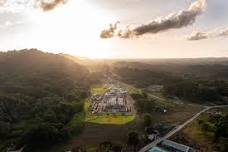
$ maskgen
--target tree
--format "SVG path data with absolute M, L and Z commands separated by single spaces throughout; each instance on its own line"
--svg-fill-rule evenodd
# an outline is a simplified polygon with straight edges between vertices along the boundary
M 222 118 L 215 126 L 216 126 L 215 134 L 215 138 L 218 139 L 219 137 L 223 137 L 228 138 L 228 114 Z
M 204 131 L 209 131 L 210 129 L 210 125 L 207 123 L 205 122 L 201 124 L 201 129 Z
M 128 144 L 131 145 L 135 145 L 133 146 L 138 145 L 139 141 L 139 136 L 137 132 L 133 131 L 131 132 L 129 132 L 128 137 Z
M 61 136 L 60 135 L 57 129 L 49 124 L 37 124 L 37 125 L 30 128 L 25 134 L 23 138 L 24 142 L 29 146 L 44 146 L 55 143 L 55 142 L 59 141 Z
M 145 127 L 149 127 L 150 126 L 152 122 L 152 118 L 150 114 L 148 114 L 148 113 L 144 115 L 143 120 L 143 126 Z
M 74 132 L 79 132 L 84 125 L 82 119 L 73 119 L 75 116 L 80 115 L 83 110 L 83 101 L 89 91 L 90 79 L 90 73 L 86 67 L 82 66 L 62 55 L 58 55 L 49 53 L 44 53 L 35 49 L 25 50 L 0 53 L 0 85 L 0 140 L 5 142 L 0 144 L 4 149 L 0 149 L 0 151 L 6 151 L 5 149 L 12 140 L 16 147 L 20 147 L 22 145 L 26 145 L 27 151 L 34 151 L 34 149 L 40 152 L 39 148 L 46 147 L 50 145 L 69 138 Z

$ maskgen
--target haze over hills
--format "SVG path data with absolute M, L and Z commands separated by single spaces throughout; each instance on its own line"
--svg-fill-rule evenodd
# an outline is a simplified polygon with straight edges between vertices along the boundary
M 144 69 L 156 71 L 161 72 L 167 72 L 180 75 L 181 73 L 182 75 L 187 74 L 191 75 L 194 77 L 198 77 L 202 76 L 203 77 L 210 77 L 223 79 L 227 79 L 227 71 L 228 59 L 226 58 L 219 58 L 213 59 L 215 58 L 209 59 L 204 58 L 202 59 L 180 59 L 164 60 L 160 61 L 160 60 L 153 61 L 155 60 L 150 61 L 140 60 L 142 61 L 132 62 L 127 62 L 123 61 L 124 62 L 118 62 L 114 65 L 117 67 L 127 67 L 131 68 Z
M 0 152 L 175 152 L 228 152 L 228 49 L 227 45 L 228 35 L 228 0 L 223 0 L 0 0 Z
M 126 141 L 127 136 L 130 136 L 131 132 L 126 133 L 132 129 L 138 131 L 137 136 L 144 138 L 145 133 L 142 128 L 146 122 L 139 121 L 145 117 L 153 118 L 153 122 L 151 125 L 163 135 L 175 126 L 191 116 L 205 105 L 209 106 L 227 104 L 228 100 L 228 88 L 227 75 L 228 67 L 227 58 L 182 59 L 166 59 L 136 60 L 132 59 L 126 60 L 117 60 L 113 59 L 99 60 L 95 60 L 77 57 L 65 54 L 59 54 L 45 53 L 36 49 L 26 49 L 16 51 L 0 52 L 0 136 L 0 151 L 4 151 L 8 148 L 13 149 L 18 149 L 22 147 L 24 152 L 37 151 L 59 151 L 78 148 L 83 149 L 82 143 L 88 148 L 92 147 L 103 152 L 97 145 L 103 143 L 106 138 L 115 147 L 119 143 L 127 151 L 131 151 L 132 145 Z M 109 89 L 117 86 L 125 89 L 134 102 L 136 112 L 130 115 L 113 113 L 108 114 L 104 113 L 98 114 L 90 112 L 91 106 L 90 100 L 93 96 L 102 98 Z M 147 143 L 146 138 L 137 142 L 138 148 Z M 176 113 L 182 113 L 183 116 L 177 118 Z M 112 133 L 112 129 L 122 133 L 119 134 Z M 60 143 L 66 143 L 61 146 L 56 146 Z M 90 137 L 92 133 L 96 137 Z M 169 112 L 164 113 L 164 110 Z M 170 117 L 167 121 L 167 116 Z

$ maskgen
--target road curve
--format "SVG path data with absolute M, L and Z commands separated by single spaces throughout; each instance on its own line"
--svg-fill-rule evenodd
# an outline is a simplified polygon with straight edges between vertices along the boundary
M 164 136 L 159 138 L 147 145 L 138 151 L 141 152 L 145 152 L 149 150 L 150 149 L 155 146 L 162 141 L 169 138 L 176 133 L 181 130 L 187 125 L 197 118 L 198 117 L 203 113 L 211 109 L 217 108 L 221 108 L 228 107 L 228 105 L 221 105 L 217 106 L 207 106 L 202 110 L 196 114 L 192 117 L 182 124 L 176 127 Z

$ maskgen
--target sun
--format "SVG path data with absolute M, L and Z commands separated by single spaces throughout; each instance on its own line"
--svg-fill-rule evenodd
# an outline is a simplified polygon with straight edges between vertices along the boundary
M 100 37 L 100 32 L 104 25 L 106 25 L 114 20 L 115 20 L 115 16 L 104 11 L 84 0 L 79 0 L 75 1 L 70 1 L 64 5 L 53 10 L 49 12 L 43 12 L 38 10 L 30 12 L 31 16 L 31 20 L 32 28 L 29 32 L 28 36 L 29 38 L 26 45 L 28 46 L 35 47 L 48 50 L 59 50 L 63 53 L 66 53 L 85 57 L 94 58 L 111 58 L 112 54 L 111 50 L 113 45 L 111 40 L 102 40 Z M 59 53 L 59 51 L 56 52 Z

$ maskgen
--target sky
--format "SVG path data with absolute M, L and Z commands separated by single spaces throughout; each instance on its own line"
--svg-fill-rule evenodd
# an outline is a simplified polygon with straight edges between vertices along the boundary
M 63 53 L 92 58 L 186 58 L 209 57 L 228 57 L 228 0 L 207 0 L 205 5 L 197 12 L 191 16 L 191 20 L 187 20 L 185 16 L 189 17 L 190 7 L 194 2 L 203 0 L 68 0 L 63 4 L 57 0 L 58 4 L 53 7 L 48 7 L 51 5 L 45 5 L 45 9 L 40 3 L 34 6 L 34 0 L 0 0 L 0 51 L 24 49 L 25 48 L 37 48 L 44 51 L 56 53 Z M 109 24 L 116 24 L 121 30 L 113 32 L 111 37 L 105 38 L 101 38 L 101 32 L 105 29 L 109 30 Z M 126 30 L 133 34 L 124 38 L 118 35 L 119 31 Z M 168 28 L 166 23 L 170 23 L 170 19 L 174 21 Z M 145 26 L 147 31 L 142 33 Z M 185 24 L 180 24 L 181 21 L 185 21 Z M 158 30 L 154 31 L 154 25 Z

